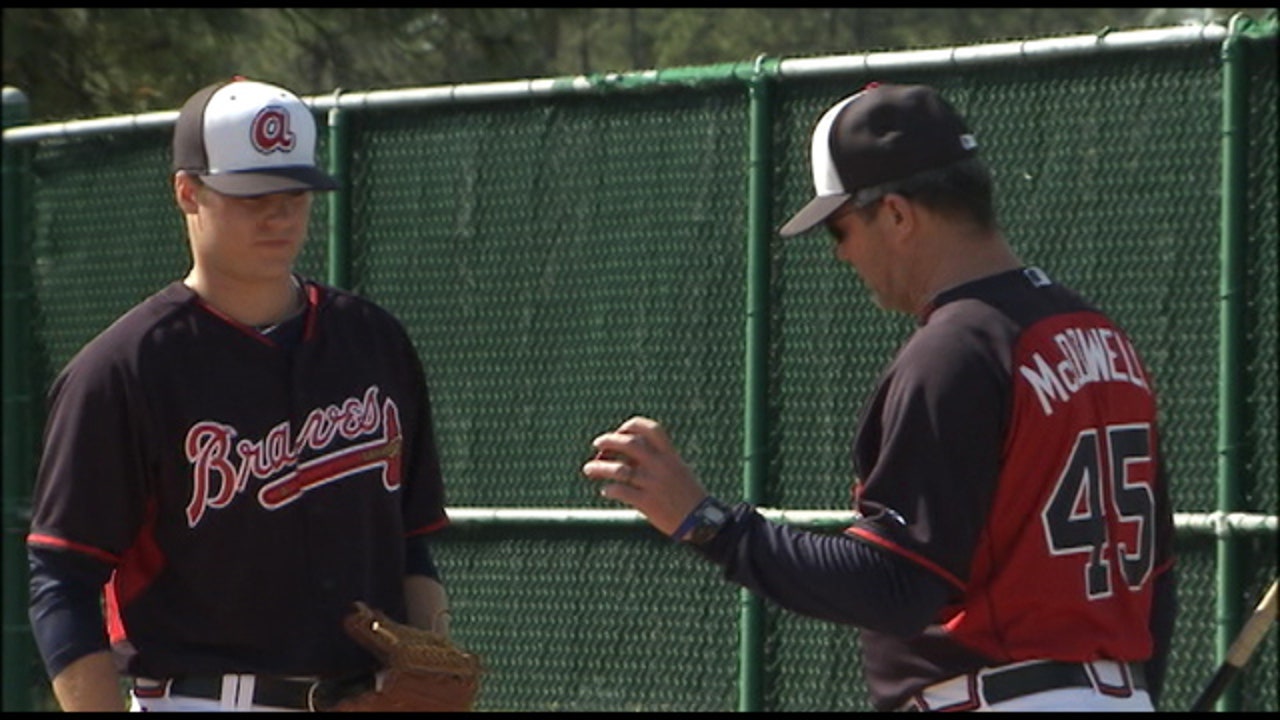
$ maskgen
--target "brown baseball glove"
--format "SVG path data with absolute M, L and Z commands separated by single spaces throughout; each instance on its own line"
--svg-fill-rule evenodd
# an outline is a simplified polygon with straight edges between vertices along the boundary
M 353 612 L 344 619 L 344 629 L 350 637 L 377 656 L 383 666 L 381 687 L 343 700 L 328 709 L 342 712 L 417 711 L 453 712 L 473 710 L 483 668 L 478 657 L 460 650 L 442 635 L 394 621 L 380 611 L 357 601 Z

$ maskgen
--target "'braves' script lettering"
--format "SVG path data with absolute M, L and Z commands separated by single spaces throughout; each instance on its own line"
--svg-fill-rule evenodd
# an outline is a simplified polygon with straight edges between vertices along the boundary
M 200 421 L 188 429 L 184 449 L 192 470 L 192 494 L 186 510 L 188 525 L 195 528 L 207 511 L 225 507 L 248 488 L 250 480 L 270 480 L 259 489 L 258 498 L 263 507 L 274 509 L 291 503 L 308 490 L 369 469 L 381 469 L 383 486 L 390 491 L 399 486 L 402 437 L 398 407 L 390 398 L 380 401 L 378 386 L 370 386 L 360 398 L 352 397 L 338 404 L 316 408 L 307 414 L 295 438 L 288 420 L 270 429 L 261 439 L 239 438 L 235 427 L 214 421 Z M 299 464 L 299 460 L 307 450 L 320 453 Z

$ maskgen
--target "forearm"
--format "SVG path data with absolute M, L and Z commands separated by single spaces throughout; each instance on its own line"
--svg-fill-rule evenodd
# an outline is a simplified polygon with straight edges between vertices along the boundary
M 52 685 L 55 696 L 63 711 L 122 711 L 126 709 L 120 686 L 120 678 L 113 665 L 109 651 L 100 651 L 82 657 L 71 663 L 53 678 Z
M 445 588 L 438 580 L 421 575 L 407 575 L 404 582 L 406 604 L 409 624 L 419 628 L 430 630 L 449 637 L 450 626 L 449 603 Z
M 770 522 L 757 513 L 740 505 L 734 512 L 735 520 L 699 552 L 725 569 L 726 578 L 792 611 L 819 619 L 867 628 L 899 636 L 913 636 L 935 619 L 938 609 L 944 605 L 951 589 L 944 581 L 911 562 L 847 536 L 816 533 Z
M 29 571 L 29 596 L 28 615 L 34 639 L 49 678 L 54 681 L 55 694 L 63 705 L 95 702 L 93 698 L 106 697 L 110 702 L 120 703 L 115 669 L 112 664 L 101 606 L 101 588 L 113 569 L 92 558 L 77 554 L 33 547 L 28 549 Z M 113 694 L 95 691 L 99 677 L 111 679 L 110 688 Z

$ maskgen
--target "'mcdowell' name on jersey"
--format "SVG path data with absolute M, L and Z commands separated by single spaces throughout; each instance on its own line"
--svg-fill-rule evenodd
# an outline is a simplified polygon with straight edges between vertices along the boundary
M 1101 382 L 1116 382 L 1129 383 L 1149 391 L 1148 380 L 1131 343 L 1120 333 L 1108 327 L 1068 327 L 1052 335 L 1052 347 L 1057 351 L 1032 352 L 1026 363 L 1019 366 L 1018 371 L 1032 386 L 1046 416 L 1053 415 L 1055 403 L 1065 403 L 1079 390 L 1090 383 Z

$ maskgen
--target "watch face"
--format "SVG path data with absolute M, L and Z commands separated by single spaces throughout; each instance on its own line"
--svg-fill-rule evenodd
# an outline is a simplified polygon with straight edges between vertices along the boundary
M 704 544 L 714 537 L 720 526 L 699 525 L 690 533 L 687 542 L 696 545 L 700 545 Z
M 714 537 L 721 530 L 728 518 L 728 515 L 723 507 L 713 503 L 709 503 L 698 512 L 697 523 L 687 538 L 687 542 L 696 545 L 704 544 Z

